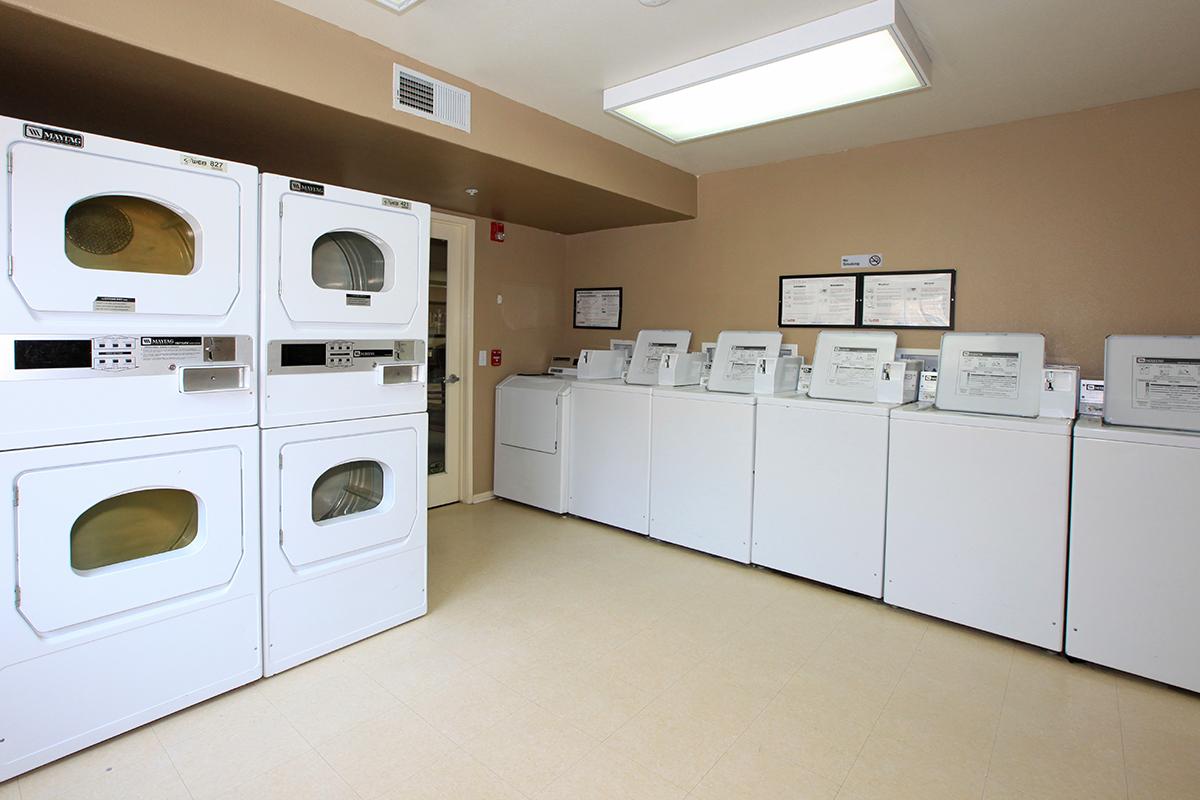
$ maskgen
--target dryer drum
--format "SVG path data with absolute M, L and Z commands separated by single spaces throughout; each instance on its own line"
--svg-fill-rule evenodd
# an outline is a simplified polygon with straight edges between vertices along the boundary
M 67 210 L 64 222 L 66 256 L 77 266 L 87 269 L 175 275 L 188 275 L 195 268 L 195 234 L 191 225 L 175 211 L 148 199 L 124 195 L 102 195 L 77 202 Z
M 198 501 L 192 493 L 179 489 L 150 489 L 131 492 L 110 497 L 92 506 L 77 518 L 70 532 L 71 567 L 82 572 L 184 548 L 196 538 L 198 526 Z
M 380 292 L 385 284 L 386 261 L 383 252 L 377 244 L 364 235 L 350 231 L 333 231 L 324 234 L 315 240 L 312 250 L 312 279 L 320 287 L 334 290 L 364 292 Z
M 384 489 L 384 475 L 381 465 L 374 461 L 361 460 L 338 465 L 324 472 L 315 482 L 312 492 L 312 518 L 315 523 L 364 512 L 379 506 L 383 499 Z

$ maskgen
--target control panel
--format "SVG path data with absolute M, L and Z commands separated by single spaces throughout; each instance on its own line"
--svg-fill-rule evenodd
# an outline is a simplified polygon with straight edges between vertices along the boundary
M 170 374 L 187 367 L 209 365 L 249 365 L 253 363 L 253 344 L 250 336 L 132 335 L 107 335 L 88 337 L 65 335 L 47 335 L 38 337 L 0 336 L 0 380 L 28 380 Z
M 419 367 L 425 364 L 425 343 L 420 340 L 329 340 L 325 341 L 273 341 L 268 344 L 268 374 L 287 374 L 316 373 L 330 371 L 371 371 L 378 367 L 407 366 Z

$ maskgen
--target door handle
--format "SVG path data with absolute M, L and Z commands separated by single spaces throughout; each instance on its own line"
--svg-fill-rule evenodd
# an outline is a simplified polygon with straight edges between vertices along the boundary
M 459 375 L 451 374 L 444 377 L 441 382 L 444 384 L 453 384 L 458 383 L 461 379 Z

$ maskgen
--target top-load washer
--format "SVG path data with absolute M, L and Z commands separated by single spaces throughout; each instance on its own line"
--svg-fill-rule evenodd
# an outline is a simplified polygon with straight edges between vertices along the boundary
M 891 411 L 884 597 L 886 602 L 1053 650 L 1062 650 L 1066 569 L 1072 420 L 1036 416 L 1040 403 L 1044 342 L 1039 334 L 946 334 L 943 338 L 935 408 L 902 408 Z
M 495 399 L 494 487 L 495 496 L 527 504 L 560 514 L 566 514 L 569 506 L 568 479 L 570 442 L 571 396 L 576 379 L 547 375 L 530 375 L 514 374 L 497 384 Z
M 426 410 L 426 359 L 430 209 L 428 204 L 265 173 L 261 185 L 262 362 L 261 425 L 273 427 L 421 412 Z
M 691 332 L 684 330 L 640 330 L 636 339 L 625 378 L 625 382 L 632 385 L 643 385 L 650 386 L 657 385 L 662 356 L 667 353 L 686 353 L 691 339 Z
M 882 597 L 888 466 L 889 414 L 895 403 L 875 402 L 884 366 L 894 359 L 897 339 L 895 332 L 823 331 L 818 335 L 812 372 L 811 397 L 798 392 L 760 398 L 757 406 L 754 486 L 753 563 L 875 597 Z
M 1074 430 L 1067 610 L 1066 651 L 1069 655 L 1200 692 L 1200 639 L 1195 634 L 1195 620 L 1200 611 L 1200 588 L 1194 576 L 1200 559 L 1200 526 L 1192 499 L 1200 470 L 1200 336 L 1110 336 L 1106 343 L 1104 420 L 1080 419 Z
M 2 117 L 0 131 L 8 159 L 7 188 L 0 195 L 0 244 L 9 268 L 0 282 L 0 378 L 9 412 L 0 421 L 0 450 L 255 424 L 257 413 L 254 337 L 257 325 L 257 171 L 253 166 Z

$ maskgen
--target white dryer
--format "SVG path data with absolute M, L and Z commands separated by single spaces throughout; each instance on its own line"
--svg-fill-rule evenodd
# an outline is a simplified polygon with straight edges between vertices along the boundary
M 261 677 L 258 432 L 252 427 L 0 452 L 0 480 L 15 506 L 0 518 L 0 584 L 9 600 L 0 609 L 0 781 Z
M 265 173 L 262 177 L 261 258 L 261 359 L 262 365 L 261 426 L 272 427 L 426 411 L 426 361 L 430 208 L 427 204 Z
M 503 379 L 495 390 L 494 493 L 498 496 L 561 514 L 567 513 L 569 505 L 568 479 L 572 388 L 576 380 L 546 375 L 518 375 Z
M 429 205 L 276 175 L 262 176 L 261 401 L 265 674 L 271 675 L 425 613 L 427 439 L 426 392 L 426 345 L 428 306 Z
M 264 671 L 269 676 L 426 613 L 427 419 L 423 413 L 263 430 L 263 615 L 266 644 Z
M 0 450 L 255 424 L 257 413 L 254 337 L 257 326 L 257 170 L 252 166 L 0 117 L 0 134 L 8 156 L 7 189 L 0 193 L 0 246 L 9 268 L 0 281 L 0 381 L 8 412 L 0 420 Z

